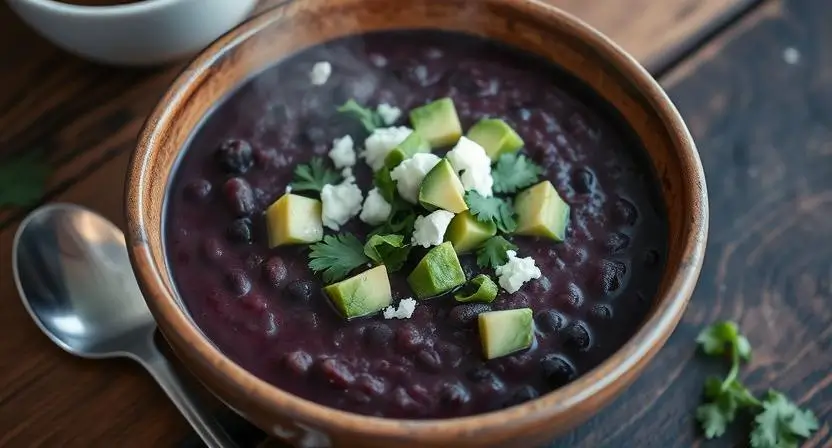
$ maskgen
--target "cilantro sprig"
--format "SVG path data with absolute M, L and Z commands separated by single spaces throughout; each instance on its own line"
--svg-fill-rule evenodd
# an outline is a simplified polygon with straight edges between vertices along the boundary
M 507 240 L 503 237 L 498 235 L 490 238 L 484 242 L 477 251 L 477 265 L 481 268 L 494 268 L 505 264 L 508 260 L 508 255 L 505 253 L 509 250 L 517 250 L 517 246 Z
M 370 237 L 364 247 L 364 254 L 377 263 L 385 265 L 388 272 L 394 272 L 399 270 L 404 264 L 410 252 L 411 246 L 406 244 L 402 235 L 392 234 L 381 235 L 377 234 Z
M 323 281 L 329 284 L 343 279 L 354 269 L 370 261 L 369 257 L 365 254 L 363 245 L 354 235 L 346 233 L 324 236 L 322 241 L 311 245 L 309 266 L 315 273 L 321 273 Z
M 538 181 L 544 170 L 524 155 L 513 153 L 506 153 L 499 157 L 492 171 L 494 191 L 500 193 L 513 193 L 531 185 Z
M 294 191 L 311 191 L 320 192 L 326 184 L 334 184 L 340 181 L 341 177 L 336 171 L 325 166 L 322 157 L 313 157 L 308 164 L 297 165 L 294 171 L 294 177 L 291 186 Z
M 30 152 L 18 157 L 0 162 L 0 206 L 23 207 L 29 206 L 41 199 L 47 179 L 51 173 L 50 167 L 39 160 L 40 153 Z
M 467 192 L 464 197 L 466 203 L 472 215 L 482 222 L 494 222 L 499 230 L 504 233 L 512 233 L 516 228 L 515 211 L 510 201 L 504 198 L 494 197 L 485 197 L 473 190 Z
M 337 109 L 338 112 L 348 114 L 358 119 L 367 131 L 371 133 L 376 129 L 384 126 L 384 121 L 377 111 L 362 106 L 352 99 L 351 99 Z
M 726 378 L 710 377 L 705 381 L 704 392 L 705 402 L 696 409 L 696 417 L 700 424 L 705 435 L 709 439 L 722 436 L 730 423 L 734 421 L 738 412 L 743 411 L 755 414 L 754 422 L 750 437 L 751 448 L 795 448 L 799 446 L 800 441 L 809 437 L 819 426 L 819 422 L 811 411 L 801 409 L 781 393 L 771 390 L 760 400 L 755 395 L 738 380 L 740 364 L 751 359 L 752 351 L 748 339 L 740 333 L 737 325 L 732 322 L 718 322 L 704 329 L 696 339 L 704 354 L 711 356 L 728 357 L 732 363 Z

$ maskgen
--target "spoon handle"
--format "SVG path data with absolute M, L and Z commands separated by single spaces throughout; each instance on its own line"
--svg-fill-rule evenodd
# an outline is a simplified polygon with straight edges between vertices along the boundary
M 170 363 L 158 349 L 154 349 L 143 358 L 145 367 L 192 426 L 195 431 L 209 448 L 233 448 L 237 446 L 228 436 L 210 414 L 196 405 L 197 399 L 191 394 L 173 369 Z

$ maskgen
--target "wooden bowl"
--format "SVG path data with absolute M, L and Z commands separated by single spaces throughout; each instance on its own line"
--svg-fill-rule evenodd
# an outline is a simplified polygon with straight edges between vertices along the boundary
M 560 10 L 535 0 L 302 0 L 268 11 L 233 30 L 210 46 L 177 78 L 146 123 L 131 164 L 126 196 L 129 247 L 134 269 L 153 314 L 176 354 L 216 396 L 269 433 L 301 446 L 389 447 L 394 446 L 538 446 L 589 418 L 631 383 L 665 342 L 682 316 L 699 274 L 706 242 L 708 212 L 705 181 L 697 151 L 681 117 L 662 89 L 635 60 L 595 30 Z M 506 42 L 547 58 L 585 82 L 617 109 L 642 140 L 659 178 L 669 221 L 669 258 L 654 306 L 642 327 L 622 348 L 599 366 L 568 385 L 531 402 L 499 411 L 462 418 L 416 421 L 375 418 L 324 407 L 273 387 L 229 360 L 195 326 L 173 286 L 163 246 L 163 216 L 166 196 L 178 156 L 201 121 L 230 91 L 254 73 L 291 53 L 341 36 L 376 30 L 404 28 L 437 28 L 467 32 Z

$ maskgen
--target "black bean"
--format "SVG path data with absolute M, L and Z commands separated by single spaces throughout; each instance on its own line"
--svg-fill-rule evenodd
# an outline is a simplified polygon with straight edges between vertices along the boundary
M 248 294 L 252 287 L 251 281 L 248 275 L 243 270 L 231 270 L 226 276 L 226 282 L 230 291 L 239 297 Z
M 448 318 L 453 324 L 459 327 L 464 327 L 469 326 L 476 322 L 480 313 L 489 311 L 492 309 L 489 305 L 481 303 L 471 303 L 467 304 L 458 305 L 451 309 Z
M 250 219 L 246 217 L 242 218 L 238 218 L 231 222 L 226 232 L 228 237 L 232 242 L 241 243 L 250 243 L 252 240 L 252 223 Z
M 329 385 L 339 389 L 347 389 L 355 382 L 355 378 L 348 365 L 335 358 L 327 358 L 320 361 L 318 367 L 323 377 Z
M 403 353 L 412 353 L 419 349 L 424 341 L 424 337 L 417 327 L 412 324 L 408 323 L 398 328 L 396 332 L 396 346 L 399 351 Z
M 541 359 L 540 363 L 543 377 L 547 384 L 551 390 L 564 386 L 575 379 L 577 375 L 575 367 L 563 356 L 555 354 L 550 354 Z
M 271 256 L 264 265 L 265 275 L 269 285 L 277 289 L 281 288 L 286 280 L 288 275 L 288 271 L 284 262 L 283 259 L 277 256 Z
M 518 405 L 532 400 L 540 396 L 539 392 L 533 387 L 529 385 L 525 385 L 514 391 L 505 403 L 504 406 L 507 407 Z
M 216 262 L 220 260 L 224 256 L 225 251 L 223 246 L 218 239 L 211 237 L 204 239 L 202 246 L 202 250 L 203 254 L 208 261 Z
M 614 205 L 615 218 L 617 222 L 623 225 L 632 226 L 637 222 L 638 216 L 638 211 L 635 205 L 627 199 L 619 197 L 616 201 Z
M 384 380 L 369 374 L 361 374 L 356 377 L 355 387 L 363 393 L 369 396 L 378 396 L 383 395 L 386 391 L 387 386 Z
M 607 247 L 609 254 L 613 255 L 619 253 L 629 247 L 631 240 L 629 236 L 623 233 L 619 232 L 614 232 L 606 239 L 605 246 Z
M 442 360 L 439 354 L 433 349 L 426 348 L 419 351 L 417 354 L 416 358 L 418 365 L 428 372 L 439 372 L 442 368 Z
M 300 301 L 308 302 L 311 298 L 313 293 L 313 285 L 311 281 L 305 280 L 297 280 L 290 283 L 287 288 L 288 293 L 290 297 Z
M 590 315 L 596 320 L 601 321 L 606 321 L 612 319 L 613 315 L 613 311 L 611 306 L 607 304 L 595 304 L 590 311 Z
M 375 348 L 383 348 L 388 346 L 392 341 L 394 336 L 393 331 L 387 324 L 381 323 L 370 323 L 363 328 L 362 334 L 364 342 L 368 347 Z
M 307 373 L 312 365 L 313 359 L 310 354 L 302 350 L 297 350 L 285 354 L 282 359 L 283 365 L 293 373 L 299 375 L 303 375 Z
M 538 312 L 535 317 L 535 321 L 538 329 L 545 334 L 555 334 L 565 327 L 566 323 L 566 318 L 559 312 L 550 309 Z
M 567 345 L 579 351 L 588 351 L 592 344 L 592 339 L 591 334 L 586 324 L 580 321 L 571 321 L 564 330 Z
M 187 198 L 195 202 L 200 203 L 206 202 L 209 197 L 212 190 L 212 184 L 208 181 L 204 179 L 200 179 L 190 183 L 185 186 L 184 191 Z
M 586 168 L 579 168 L 574 173 L 572 177 L 572 186 L 575 191 L 580 194 L 586 194 L 590 193 L 595 189 L 596 185 L 595 177 L 591 171 Z
M 605 259 L 601 261 L 600 272 L 600 282 L 601 292 L 604 294 L 609 294 L 614 292 L 623 286 L 623 280 L 627 270 L 626 266 L 622 261 Z
M 248 171 L 252 167 L 254 162 L 251 145 L 247 141 L 238 139 L 229 139 L 220 144 L 216 152 L 216 157 L 222 168 L 227 172 L 233 174 L 242 174 Z
M 249 183 L 245 180 L 238 177 L 228 179 L 224 185 L 224 190 L 225 196 L 229 209 L 235 216 L 239 217 L 251 215 L 256 209 L 254 193 Z
M 440 401 L 444 404 L 453 407 L 460 407 L 466 404 L 471 400 L 471 396 L 469 392 L 462 384 L 456 383 L 445 383 L 440 386 L 439 395 Z

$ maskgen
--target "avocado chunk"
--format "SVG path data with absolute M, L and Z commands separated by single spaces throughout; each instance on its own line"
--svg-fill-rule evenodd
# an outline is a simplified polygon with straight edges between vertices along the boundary
M 507 355 L 530 347 L 533 341 L 533 314 L 531 308 L 520 308 L 507 310 L 483 312 L 478 315 L 479 332 L 484 356 L 488 360 Z
M 459 213 L 469 209 L 464 199 L 465 190 L 455 170 L 447 159 L 442 159 L 439 163 L 432 168 L 425 176 L 421 184 L 418 198 L 420 204 L 430 211 L 440 208 L 455 213 Z
M 547 179 L 519 193 L 515 199 L 515 209 L 518 216 L 516 234 L 520 235 L 539 236 L 561 242 L 565 239 L 565 235 L 570 215 L 570 207 L 559 195 L 552 184 Z
M 365 316 L 379 311 L 390 305 L 392 298 L 391 289 L 386 267 L 382 264 L 354 276 L 328 286 L 323 289 L 337 310 L 347 319 Z
M 462 128 L 453 101 L 446 97 L 413 109 L 410 112 L 410 120 L 415 132 L 424 137 L 433 148 L 448 146 L 453 144 L 462 136 Z
M 479 274 L 466 284 L 459 293 L 454 295 L 456 302 L 479 302 L 490 303 L 495 299 L 498 293 L 498 288 L 495 282 L 487 275 L 483 274 Z
M 418 299 L 425 299 L 438 296 L 450 291 L 464 284 L 466 280 L 464 273 L 451 243 L 445 242 L 429 250 L 406 279 Z
M 469 211 L 465 211 L 456 215 L 451 221 L 445 233 L 445 240 L 451 242 L 456 252 L 460 254 L 468 252 L 477 248 L 488 239 L 496 234 L 497 228 L 492 219 L 487 222 L 478 221 Z
M 468 130 L 467 137 L 482 146 L 493 162 L 496 161 L 502 154 L 516 151 L 520 149 L 524 143 L 522 139 L 506 122 L 501 119 L 495 119 L 488 118 L 480 120 Z
M 400 163 L 418 153 L 425 153 L 430 152 L 431 148 L 430 144 L 417 132 L 411 132 L 401 143 L 389 152 L 385 159 L 385 166 L 390 169 L 394 168 Z
M 268 207 L 266 214 L 268 233 L 269 247 L 272 248 L 283 245 L 313 243 L 321 240 L 323 236 L 322 213 L 322 205 L 320 201 L 302 196 L 286 193 Z

